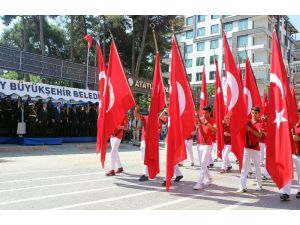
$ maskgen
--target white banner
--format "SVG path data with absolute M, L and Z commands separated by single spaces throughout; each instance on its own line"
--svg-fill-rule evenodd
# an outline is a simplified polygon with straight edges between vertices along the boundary
M 0 78 L 0 93 L 7 95 L 16 94 L 21 97 L 27 95 L 33 97 L 39 97 L 43 99 L 52 98 L 56 100 L 62 99 L 67 101 L 72 100 L 79 102 L 80 101 L 87 102 L 89 101 L 94 103 L 98 102 L 98 92 L 96 91 L 81 89 L 67 87 L 51 85 L 38 83 L 24 82 L 19 82 L 19 81 Z

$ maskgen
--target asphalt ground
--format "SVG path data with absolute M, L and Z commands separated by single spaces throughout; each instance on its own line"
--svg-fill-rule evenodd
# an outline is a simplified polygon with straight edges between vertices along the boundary
M 72 144 L 66 144 L 58 146 L 49 146 L 48 151 L 14 152 L 0 153 L 0 210 L 255 210 L 300 209 L 300 199 L 296 199 L 295 194 L 297 190 L 297 181 L 293 180 L 291 200 L 283 203 L 279 198 L 279 190 L 272 181 L 263 182 L 263 191 L 255 191 L 255 180 L 254 176 L 247 180 L 248 193 L 236 193 L 239 183 L 238 165 L 235 164 L 233 154 L 231 157 L 233 168 L 231 172 L 223 174 L 219 173 L 221 162 L 216 162 L 210 172 L 213 178 L 213 183 L 202 190 L 193 191 L 193 186 L 197 180 L 199 175 L 198 159 L 195 144 L 193 147 L 196 166 L 191 167 L 188 159 L 181 168 L 184 178 L 178 183 L 173 182 L 170 191 L 166 193 L 165 188 L 161 186 L 165 172 L 165 153 L 164 144 L 160 143 L 160 153 L 161 171 L 157 178 L 146 182 L 139 182 L 138 179 L 143 170 L 139 148 L 128 144 L 120 144 L 120 156 L 125 172 L 112 177 L 106 177 L 105 172 L 109 169 L 110 155 L 108 151 L 105 169 L 101 168 L 99 157 L 93 149 L 87 150 L 79 150 L 78 145 Z

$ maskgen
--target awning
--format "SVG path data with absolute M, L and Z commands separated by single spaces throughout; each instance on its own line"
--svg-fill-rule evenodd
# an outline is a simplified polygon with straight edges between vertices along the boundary
M 6 95 L 10 95 L 15 94 L 21 97 L 28 95 L 32 97 L 32 98 L 39 97 L 43 99 L 51 98 L 56 100 L 60 100 L 62 99 L 68 101 L 72 100 L 78 102 L 90 102 L 94 103 L 98 102 L 98 92 L 96 91 L 81 89 L 66 87 L 39 83 L 23 82 L 1 78 L 0 79 L 0 92 Z

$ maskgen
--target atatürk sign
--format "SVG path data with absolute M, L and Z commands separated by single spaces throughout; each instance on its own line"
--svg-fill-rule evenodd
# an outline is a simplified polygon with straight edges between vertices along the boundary
M 140 90 L 141 92 L 145 92 L 145 91 L 150 93 L 150 92 L 152 89 L 152 82 L 148 80 L 144 79 L 138 79 L 131 77 L 133 78 L 129 77 L 131 78 L 128 78 L 128 82 L 131 88 L 137 90 L 137 91 Z M 164 87 L 164 88 L 167 93 L 169 92 L 169 88 L 168 87 Z

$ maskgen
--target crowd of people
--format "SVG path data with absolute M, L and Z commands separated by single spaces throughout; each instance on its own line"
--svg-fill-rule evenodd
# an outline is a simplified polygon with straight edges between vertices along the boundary
M 263 187 L 262 181 L 271 179 L 265 166 L 265 156 L 267 149 L 265 144 L 267 136 L 267 120 L 266 115 L 261 115 L 259 107 L 252 107 L 251 112 L 251 117 L 245 127 L 246 128 L 245 145 L 241 171 L 240 182 L 237 192 L 244 193 L 248 191 L 247 186 L 247 178 L 253 174 L 252 167 L 254 165 L 256 181 L 256 191 L 261 191 Z M 193 139 L 196 133 L 198 158 L 200 163 L 200 170 L 199 177 L 193 188 L 195 190 L 206 188 L 214 181 L 208 169 L 214 166 L 214 162 L 219 160 L 217 155 L 216 132 L 218 128 L 213 117 L 211 107 L 207 106 L 202 108 L 200 116 L 195 111 L 195 124 L 196 130 L 190 135 L 186 141 L 186 149 L 188 157 L 190 161 L 190 166 L 194 166 L 194 159 L 192 147 Z M 114 133 L 111 138 L 112 151 L 111 156 L 111 170 L 107 172 L 106 176 L 111 176 L 124 171 L 118 152 L 119 145 L 122 138 L 122 130 L 126 128 L 126 117 Z M 223 124 L 224 136 L 224 147 L 222 151 L 222 165 L 219 171 L 222 174 L 231 172 L 232 166 L 229 156 L 231 149 L 230 116 L 228 113 L 224 118 Z M 298 115 L 299 119 L 297 124 L 293 129 L 293 138 L 296 146 L 296 150 L 292 156 L 299 184 L 296 198 L 300 198 L 300 109 L 298 109 Z M 140 114 L 137 106 L 134 114 L 136 119 L 140 118 L 143 124 L 141 149 L 142 161 L 144 165 L 145 149 L 145 143 L 146 129 L 148 121 L 148 116 Z M 285 201 L 290 199 L 291 189 L 291 182 L 281 189 L 280 198 Z M 168 111 L 167 108 L 159 114 L 159 133 L 163 124 L 168 124 Z M 182 162 L 174 166 L 174 173 L 175 177 L 174 182 L 178 182 L 183 178 L 183 174 L 180 169 Z M 145 164 L 139 181 L 143 182 L 149 180 L 148 168 Z M 133 121 L 135 127 L 139 127 L 139 122 Z M 163 181 L 162 185 L 166 186 L 166 181 Z M 132 144 L 137 144 L 134 140 Z M 238 164 L 238 160 L 234 161 Z

